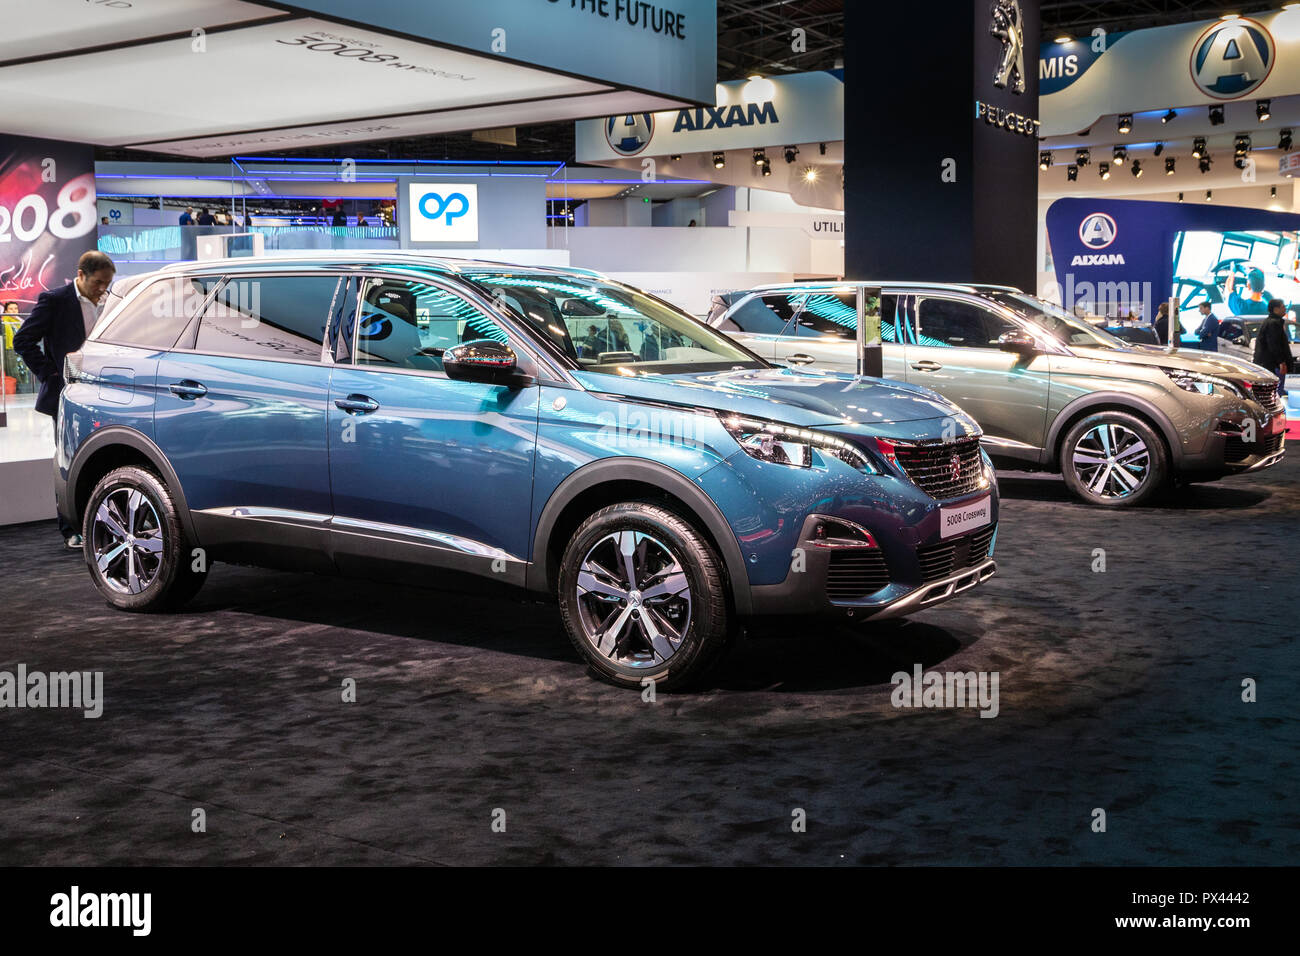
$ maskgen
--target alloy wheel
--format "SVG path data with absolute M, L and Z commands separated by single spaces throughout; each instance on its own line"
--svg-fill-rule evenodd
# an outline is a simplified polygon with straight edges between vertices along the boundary
M 106 584 L 115 591 L 125 594 L 139 594 L 152 584 L 161 569 L 164 541 L 158 514 L 149 499 L 138 489 L 126 487 L 114 490 L 102 500 L 93 518 L 91 542 L 93 557 L 98 572 Z
M 1076 443 L 1072 455 L 1073 468 L 1080 483 L 1097 497 L 1111 499 L 1128 497 L 1139 489 L 1147 479 L 1151 464 L 1150 452 L 1144 440 L 1134 431 L 1121 424 L 1103 422 L 1086 431 Z
M 584 635 L 596 652 L 614 663 L 633 668 L 660 666 L 676 654 L 691 625 L 692 600 L 688 577 L 678 557 L 661 541 L 641 531 L 623 530 L 608 534 L 592 546 L 579 568 L 576 585 L 577 609 Z

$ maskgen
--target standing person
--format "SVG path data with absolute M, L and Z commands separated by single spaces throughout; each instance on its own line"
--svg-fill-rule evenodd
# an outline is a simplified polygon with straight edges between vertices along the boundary
M 201 211 L 197 221 L 198 226 L 212 226 L 216 225 L 216 221 L 210 212 L 208 208 L 204 207 Z
M 1169 305 L 1167 301 L 1162 301 L 1158 307 L 1157 314 L 1152 323 L 1152 328 L 1160 345 L 1169 345 L 1170 320 L 1169 313 Z
M 3 374 L 18 380 L 20 376 L 16 355 L 13 350 L 13 344 L 14 336 L 21 323 L 19 312 L 19 304 L 15 301 L 8 301 L 3 304 L 3 311 L 0 315 L 0 320 L 2 324 L 4 343 L 4 362 Z
M 14 337 L 14 348 L 41 384 L 35 407 L 36 411 L 54 418 L 57 438 L 57 416 L 60 395 L 64 386 L 63 369 L 65 356 L 81 348 L 100 313 L 100 303 L 115 275 L 115 265 L 105 253 L 92 250 L 80 256 L 76 279 L 63 288 L 42 293 L 27 319 Z M 59 513 L 59 528 L 68 549 L 81 549 L 83 537 Z
M 1199 339 L 1201 349 L 1217 353 L 1220 324 L 1219 320 L 1213 313 L 1211 304 L 1207 301 L 1199 303 L 1199 311 L 1202 321 L 1196 332 Z
M 1285 387 L 1286 374 L 1292 356 L 1285 326 L 1286 307 L 1283 300 L 1274 298 L 1269 301 L 1267 316 L 1261 325 L 1255 341 L 1252 361 L 1277 375 L 1279 379 L 1278 395 L 1285 397 L 1288 393 Z
M 179 218 L 179 225 L 184 226 L 190 226 L 195 224 L 193 216 L 193 207 L 186 207 L 184 211 Z

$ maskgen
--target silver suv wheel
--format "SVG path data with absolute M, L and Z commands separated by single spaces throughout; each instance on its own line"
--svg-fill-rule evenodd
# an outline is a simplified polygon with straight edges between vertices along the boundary
M 1092 427 L 1074 444 L 1072 463 L 1080 483 L 1095 495 L 1105 498 L 1123 498 L 1139 490 L 1148 477 L 1150 466 L 1150 452 L 1144 440 L 1135 432 L 1120 424 L 1104 423 Z

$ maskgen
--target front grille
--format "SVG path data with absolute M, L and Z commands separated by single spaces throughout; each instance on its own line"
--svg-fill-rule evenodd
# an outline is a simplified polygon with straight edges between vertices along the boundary
M 935 442 L 897 445 L 895 451 L 898 462 L 910 479 L 928 495 L 939 500 L 954 498 L 978 490 L 983 471 L 978 438 L 965 438 L 950 442 Z
M 1256 401 L 1262 406 L 1267 409 L 1280 408 L 1281 404 L 1278 400 L 1278 386 L 1274 384 L 1253 384 L 1252 391 Z
M 1239 463 L 1252 456 L 1266 456 L 1276 453 L 1281 449 L 1283 442 L 1283 434 L 1279 433 L 1252 444 L 1247 444 L 1239 437 L 1230 437 L 1225 440 L 1224 459 L 1226 463 Z
M 826 594 L 831 601 L 852 601 L 865 598 L 890 584 L 889 572 L 883 555 L 878 549 L 855 549 L 836 550 L 831 554 L 826 583 Z
M 987 558 L 990 546 L 996 530 L 996 524 L 992 524 L 973 533 L 917 549 L 923 582 L 928 583 L 944 578 L 958 571 L 975 566 Z

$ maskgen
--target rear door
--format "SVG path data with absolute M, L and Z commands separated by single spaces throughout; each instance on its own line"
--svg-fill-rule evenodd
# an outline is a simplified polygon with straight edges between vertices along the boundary
M 773 292 L 745 296 L 726 318 L 716 323 L 718 330 L 740 342 L 752 351 L 769 361 L 774 359 L 776 344 L 793 317 L 796 304 L 802 300 L 802 293 Z

